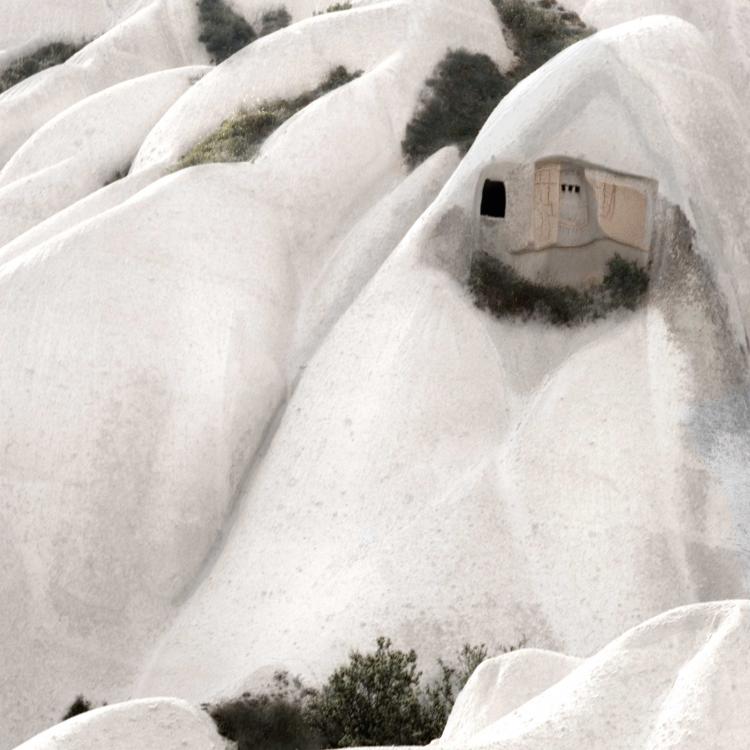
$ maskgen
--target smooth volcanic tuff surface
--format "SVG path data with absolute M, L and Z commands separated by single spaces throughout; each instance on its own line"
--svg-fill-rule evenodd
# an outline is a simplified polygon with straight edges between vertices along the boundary
M 351 646 L 366 647 L 383 631 L 418 649 L 429 660 L 468 642 L 529 642 L 585 655 L 643 619 L 682 602 L 747 594 L 747 384 L 748 258 L 736 240 L 746 234 L 747 133 L 708 46 L 696 28 L 674 17 L 656 16 L 613 28 L 566 51 L 516 88 L 500 105 L 444 189 L 322 343 L 295 388 L 263 461 L 243 491 L 226 545 L 162 640 L 140 689 L 192 696 L 193 674 L 218 691 L 241 688 L 254 678 L 236 658 L 237 646 L 258 668 L 278 662 L 313 675 L 325 674 Z M 574 329 L 493 319 L 470 304 L 464 281 L 475 229 L 477 186 L 491 164 L 520 165 L 561 154 L 658 181 L 664 214 L 652 276 L 651 303 L 645 308 Z M 707 138 L 723 121 L 729 124 L 720 137 Z M 698 102 L 694 95 L 698 70 L 702 89 Z M 669 205 L 684 207 L 681 219 Z
M 205 712 L 183 701 L 170 698 L 153 698 L 136 700 L 95 709 L 55 726 L 19 746 L 18 750 L 91 750 L 96 747 L 108 750 L 202 750 L 224 750 L 227 746 L 225 740 L 218 735 L 215 725 Z
M 555 57 L 514 89 L 495 110 L 467 155 L 447 145 L 410 173 L 400 146 L 426 80 L 451 48 L 487 55 L 506 73 L 515 60 L 490 0 L 388 0 L 312 17 L 324 4 L 303 0 L 288 4 L 294 23 L 210 67 L 192 0 L 74 4 L 58 27 L 100 35 L 66 63 L 33 76 L 0 96 L 0 513 L 0 705 L 0 750 L 7 750 L 53 723 L 80 692 L 97 702 L 166 694 L 197 703 L 252 687 L 280 666 L 318 682 L 354 648 L 370 648 L 378 634 L 418 650 L 424 666 L 468 643 L 528 644 L 587 658 L 628 629 L 668 609 L 707 600 L 747 598 L 750 567 L 750 392 L 748 385 L 750 306 L 750 137 L 746 126 L 749 23 L 742 3 L 726 0 L 714 15 L 675 0 L 572 2 L 588 21 L 608 27 Z M 478 208 L 483 182 L 490 173 L 508 180 L 506 225 L 520 238 L 531 220 L 534 164 L 550 158 L 646 180 L 653 188 L 648 305 L 573 328 L 492 316 L 474 306 L 467 286 L 471 258 L 490 236 Z M 203 165 L 175 172 L 178 158 L 240 108 L 309 91 L 340 65 L 361 75 L 305 107 L 272 134 L 253 162 Z M 541 690 L 575 662 L 536 650 L 483 666 L 475 699 L 453 723 L 457 743 L 532 691 Z M 710 632 L 702 617 L 745 623 L 745 604 L 681 611 L 687 639 Z M 35 41 L 14 1 L 0 12 L 29 44 Z M 537 660 L 514 699 L 503 697 L 524 659 Z M 543 272 L 549 255 L 528 253 L 513 260 L 526 272 Z M 663 661 L 654 661 L 660 686 L 676 675 L 667 637 Z M 617 717 L 618 737 L 634 737 L 637 706 Z M 601 700 L 616 699 L 616 670 L 631 668 L 615 658 Z M 253 24 L 266 5 L 245 0 L 234 5 Z M 600 705 L 587 697 L 580 706 L 581 733 Z M 690 717 L 687 697 L 663 709 Z M 100 188 L 132 159 L 129 176 Z M 562 704 L 542 716 L 563 722 Z M 682 639 L 672 656 L 688 658 Z
M 450 720 L 449 728 L 458 713 L 477 717 L 474 734 L 467 720 L 461 738 L 444 737 L 432 746 L 454 750 L 485 748 L 495 750 L 574 750 L 588 745 L 606 750 L 702 750 L 709 748 L 728 750 L 746 746 L 750 740 L 750 722 L 743 708 L 743 696 L 750 687 L 750 674 L 745 666 L 750 655 L 750 601 L 727 601 L 684 607 L 665 613 L 634 628 L 548 686 L 541 684 L 537 695 L 487 726 L 484 712 L 507 686 L 501 679 L 490 692 L 481 678 L 489 663 L 481 664 L 462 692 Z M 534 686 L 543 663 L 552 668 L 553 656 L 527 658 L 521 653 L 498 658 L 510 662 L 531 661 L 525 684 L 520 676 L 518 690 Z M 560 665 L 566 657 L 558 655 Z
M 53 722 L 71 701 L 70 685 L 110 700 L 132 695 L 151 648 L 220 552 L 239 510 L 238 495 L 274 432 L 277 416 L 300 373 L 300 359 L 315 349 L 344 310 L 446 182 L 459 160 L 455 149 L 445 149 L 410 175 L 403 164 L 399 142 L 426 78 L 450 46 L 466 47 L 492 56 L 502 68 L 513 64 L 495 12 L 482 0 L 458 8 L 433 0 L 428 3 L 403 2 L 333 14 L 325 46 L 324 19 L 300 23 L 262 40 L 270 57 L 296 39 L 294 66 L 309 73 L 277 94 L 298 95 L 342 62 L 362 76 L 311 104 L 274 134 L 254 164 L 207 165 L 156 178 L 154 168 L 140 170 L 68 207 L 0 250 L 0 304 L 6 331 L 0 389 L 7 404 L 2 431 L 9 436 L 2 480 L 3 504 L 2 558 L 8 598 L 16 603 L 3 618 L 6 712 L 2 736 L 17 741 Z M 388 44 L 338 53 L 333 40 L 350 30 L 361 37 L 362 15 Z M 60 115 L 62 121 L 97 111 L 96 102 L 115 86 Z M 47 144 L 58 138 L 55 156 L 71 145 L 61 128 L 31 136 Z M 35 151 L 23 152 L 9 160 L 8 172 L 34 168 Z M 215 101 L 217 122 L 235 112 L 237 101 Z M 314 307 L 314 326 L 297 322 L 301 307 Z M 240 64 L 252 69 L 257 59 L 240 54 Z M 272 82 L 265 81 L 264 96 L 274 97 Z M 226 64 L 212 73 L 221 82 Z
M 160 118 L 181 95 L 208 70 L 207 66 L 192 66 L 159 72 L 126 81 L 106 89 L 70 107 L 42 127 L 23 144 L 0 172 L 0 246 L 4 245 L 48 218 L 97 190 L 128 171 L 142 140 Z

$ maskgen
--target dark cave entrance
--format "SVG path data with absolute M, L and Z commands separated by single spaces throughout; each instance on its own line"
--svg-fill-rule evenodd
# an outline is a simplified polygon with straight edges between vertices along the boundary
M 481 215 L 494 218 L 504 218 L 506 209 L 506 191 L 504 182 L 491 180 L 486 180 L 483 187 L 480 211 Z

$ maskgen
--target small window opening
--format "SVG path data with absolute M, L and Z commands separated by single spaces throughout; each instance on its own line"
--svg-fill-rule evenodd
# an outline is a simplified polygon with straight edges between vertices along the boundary
M 505 218 L 506 202 L 506 191 L 504 182 L 490 180 L 486 180 L 483 187 L 481 206 L 480 211 L 481 215 L 490 217 Z
M 575 186 L 575 193 L 580 193 L 580 186 Z

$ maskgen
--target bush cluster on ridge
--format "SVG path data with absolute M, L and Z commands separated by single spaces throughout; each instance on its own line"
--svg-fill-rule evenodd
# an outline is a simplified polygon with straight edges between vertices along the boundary
M 518 63 L 505 75 L 487 55 L 471 53 L 464 49 L 450 50 L 426 82 L 414 115 L 408 124 L 402 144 L 402 151 L 408 166 L 412 168 L 446 145 L 456 145 L 463 153 L 469 148 L 489 116 L 508 92 L 520 81 L 566 47 L 592 33 L 576 15 L 561 8 L 552 0 L 543 0 L 543 4 L 536 4 L 528 0 L 491 0 L 511 38 Z
M 217 130 L 197 144 L 180 159 L 177 169 L 206 163 L 248 161 L 256 155 L 263 142 L 283 123 L 317 98 L 355 79 L 361 72 L 350 73 L 341 65 L 332 70 L 319 86 L 290 100 L 277 99 L 264 102 L 252 109 L 245 109 L 224 121 Z
M 85 46 L 89 42 L 83 42 L 75 44 L 60 42 L 55 42 L 43 46 L 33 52 L 18 59 L 12 63 L 0 73 L 0 93 L 4 92 L 27 78 L 43 70 L 63 63 Z
M 266 11 L 260 18 L 260 30 L 256 31 L 250 23 L 224 0 L 197 0 L 200 33 L 199 41 L 203 43 L 215 64 L 219 64 L 260 37 L 265 36 L 289 25 L 292 19 L 286 8 L 281 6 Z
M 221 734 L 237 743 L 238 750 L 316 750 L 354 746 L 410 745 L 425 744 L 441 735 L 458 693 L 475 669 L 487 656 L 488 650 L 484 644 L 477 646 L 465 645 L 453 665 L 438 661 L 439 675 L 424 686 L 415 651 L 396 650 L 388 638 L 377 638 L 375 651 L 367 653 L 351 651 L 348 662 L 335 670 L 320 690 L 306 689 L 298 679 L 290 679 L 286 673 L 276 673 L 271 691 L 259 694 L 246 693 L 239 698 L 204 707 L 214 719 Z M 522 643 L 499 650 L 506 653 L 520 647 Z

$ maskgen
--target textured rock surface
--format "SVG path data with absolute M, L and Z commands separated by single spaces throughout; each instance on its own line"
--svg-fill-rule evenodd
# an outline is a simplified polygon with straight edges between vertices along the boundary
M 258 667 L 279 652 L 294 669 L 325 674 L 352 643 L 366 648 L 381 631 L 418 647 L 427 659 L 449 652 L 462 642 L 513 642 L 525 634 L 532 643 L 586 655 L 647 617 L 687 601 L 747 595 L 747 385 L 748 257 L 735 241 L 746 234 L 748 137 L 710 51 L 695 26 L 662 15 L 611 29 L 567 51 L 515 89 L 502 103 L 442 192 L 331 332 L 303 372 L 267 453 L 239 501 L 239 511 L 224 549 L 163 639 L 141 689 L 191 694 L 192 673 L 240 688 L 247 674 L 234 657 L 237 643 Z M 475 225 L 477 185 L 489 163 L 523 164 L 554 154 L 572 154 L 595 164 L 657 180 L 662 200 L 683 206 L 697 234 L 693 251 L 677 219 L 665 217 L 653 278 L 652 302 L 646 309 L 575 329 L 494 320 L 472 307 L 463 285 Z M 264 560 L 277 560 L 278 577 L 270 578 Z M 698 103 L 693 95 L 697 70 L 704 90 Z M 720 122 L 728 123 L 721 138 L 711 134 Z M 306 646 L 313 639 L 320 645 L 316 659 Z

